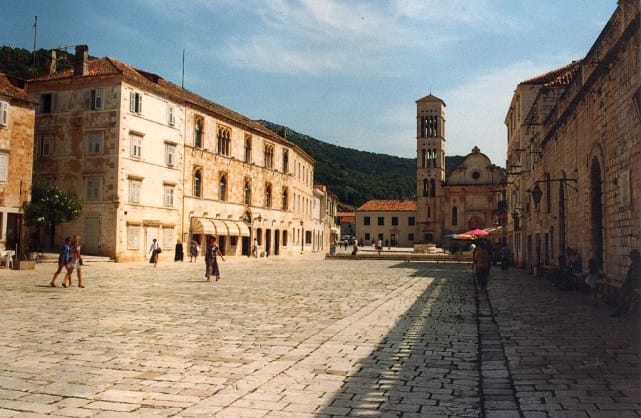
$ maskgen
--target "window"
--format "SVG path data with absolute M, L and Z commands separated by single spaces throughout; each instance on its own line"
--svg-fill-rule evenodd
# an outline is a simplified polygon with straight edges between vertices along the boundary
M 245 182 L 244 189 L 244 204 L 246 205 L 250 205 L 251 203 L 251 185 L 250 181 L 246 180 Z
M 394 216 L 393 216 L 391 220 L 393 226 L 397 226 L 398 224 L 398 217 Z
M 383 233 L 379 233 L 378 236 L 378 240 L 383 240 L 384 236 Z
M 458 212 L 457 207 L 452 207 L 451 222 L 452 225 L 454 226 L 458 225 Z
M 429 196 L 429 188 L 428 181 L 429 180 L 425 179 L 423 181 L 423 196 Z
M 171 244 L 176 242 L 174 236 L 174 228 L 165 226 L 162 230 L 162 248 L 169 249 L 173 249 Z
M 53 151 L 53 137 L 50 135 L 43 135 L 38 139 L 37 148 L 37 156 L 44 157 L 52 155 Z
M 220 176 L 219 191 L 219 200 L 224 201 L 226 200 L 227 196 L 227 175 L 223 174 Z
M 282 210 L 288 210 L 288 189 L 285 187 L 282 192 Z
M 173 105 L 168 105 L 167 112 L 167 122 L 169 126 L 175 126 L 176 120 L 176 107 L 172 106 Z
M 85 180 L 85 201 L 97 201 L 101 200 L 101 194 L 102 178 L 98 177 L 87 177 Z
M 273 167 L 273 163 L 274 149 L 273 145 L 265 144 L 264 149 L 264 167 L 270 169 L 274 168 Z
M 283 153 L 283 162 L 282 160 L 283 165 L 282 169 L 283 173 L 288 173 L 289 169 L 289 155 L 288 150 L 284 150 Z
M 436 184 L 434 179 L 431 179 L 430 182 L 430 196 L 432 197 L 436 197 Z
M 408 226 L 414 226 L 415 224 L 415 217 L 411 216 L 412 217 L 408 217 Z
M 165 143 L 165 161 L 166 165 L 171 166 L 175 165 L 176 153 L 176 145 L 172 143 Z
M 174 205 L 174 192 L 175 186 L 171 184 L 164 184 L 163 188 L 164 190 L 163 198 L 163 202 L 164 206 L 171 207 L 175 206 Z
M 142 158 L 142 136 L 135 134 L 131 133 L 133 134 L 130 134 L 130 156 L 134 158 Z
M 130 94 L 130 112 L 139 114 L 142 113 L 142 101 L 143 97 L 141 93 L 135 91 L 131 91 Z
M 231 129 L 226 127 L 219 126 L 217 136 L 217 152 L 222 155 L 230 156 L 231 150 Z
M 7 182 L 8 178 L 8 166 L 9 160 L 8 162 L 9 157 L 7 153 L 0 153 L 0 182 Z
M 202 148 L 203 146 L 204 124 L 204 120 L 200 117 L 196 117 L 195 123 L 194 142 L 194 146 L 198 148 Z
M 97 88 L 92 90 L 91 91 L 91 99 L 90 108 L 93 110 L 99 110 L 103 108 L 104 98 L 104 88 Z
M 365 233 L 364 240 L 369 241 L 370 239 L 370 233 L 368 232 L 369 233 Z
M 140 195 L 142 183 L 141 179 L 134 178 L 130 178 L 129 181 L 129 200 L 128 198 L 129 203 L 140 203 Z
M 127 245 L 128 249 L 140 249 L 140 225 L 127 225 Z
M 414 240 L 414 234 L 412 233 L 408 233 L 408 241 L 413 242 Z
M 384 225 L 384 217 L 377 217 L 377 224 L 380 226 Z
M 104 132 L 100 131 L 96 132 L 87 132 L 87 154 L 92 155 L 98 155 L 103 153 L 104 133 Z
M 0 126 L 6 126 L 8 125 L 9 113 L 9 103 L 5 101 L 0 101 Z
M 370 225 L 370 218 L 369 216 L 365 216 L 363 220 L 364 220 L 364 225 Z
M 271 208 L 272 206 L 271 202 L 272 196 L 272 189 L 270 184 L 266 184 L 265 191 L 265 207 L 267 208 Z
M 245 143 L 244 158 L 244 162 L 247 163 L 251 163 L 252 157 L 251 159 L 252 143 L 252 139 L 251 135 L 247 134 L 245 134 Z
M 194 170 L 193 187 L 193 196 L 197 197 L 201 197 L 202 189 L 202 176 L 201 169 L 199 168 Z
M 51 113 L 53 108 L 53 94 L 51 93 L 45 93 L 40 96 L 40 112 L 43 113 Z

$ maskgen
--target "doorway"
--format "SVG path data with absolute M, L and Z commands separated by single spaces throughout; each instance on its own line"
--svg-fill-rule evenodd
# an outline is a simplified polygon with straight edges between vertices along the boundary
M 602 178 L 600 165 L 598 160 L 595 156 L 592 160 L 591 168 L 590 181 L 591 222 L 590 223 L 592 227 L 591 239 L 592 245 L 592 253 L 591 257 L 595 257 L 602 267 L 603 265 L 603 222 L 602 199 Z

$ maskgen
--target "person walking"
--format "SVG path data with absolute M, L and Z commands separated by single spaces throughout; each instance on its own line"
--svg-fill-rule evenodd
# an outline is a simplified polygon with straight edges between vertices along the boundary
M 483 240 L 479 240 L 475 248 L 473 255 L 473 267 L 480 294 L 487 295 L 487 286 L 491 264 L 490 255 L 487 243 Z
M 600 262 L 594 257 L 589 260 L 588 267 L 588 273 L 584 280 L 585 284 L 589 287 L 593 296 L 593 302 L 594 306 L 598 306 L 598 285 L 602 283 L 602 282 L 605 277 L 605 275 L 601 268 Z
M 154 238 L 150 247 L 149 254 L 150 252 L 150 257 L 149 262 L 153 264 L 155 268 L 157 265 L 158 259 L 158 255 L 161 251 L 158 241 Z
M 60 248 L 58 260 L 58 267 L 51 280 L 50 285 L 52 287 L 56 287 L 55 282 L 56 279 L 63 269 L 69 263 L 70 259 L 70 250 L 71 238 L 66 236 L 63 246 Z
M 175 248 L 175 252 L 174 261 L 180 261 L 182 262 L 184 257 L 183 248 L 182 242 L 179 240 L 178 239 Z
M 219 255 L 224 263 L 224 256 L 216 244 L 216 237 L 211 236 L 208 240 L 205 256 L 206 271 L 205 273 L 206 281 L 210 281 L 212 275 L 216 277 L 216 281 L 220 281 L 220 272 L 217 261 L 217 255 Z
M 78 282 L 78 288 L 84 288 L 84 285 L 82 283 L 82 268 L 83 262 L 81 254 L 81 238 L 79 235 L 75 235 L 74 239 L 71 243 L 70 248 L 70 258 L 69 262 L 66 267 L 67 268 L 67 272 L 61 286 L 66 287 L 72 287 L 72 281 L 71 277 L 74 270 L 76 271 Z
M 199 251 L 199 247 L 198 243 L 194 240 L 192 240 L 190 244 L 190 262 L 194 262 L 198 259 L 197 258 Z

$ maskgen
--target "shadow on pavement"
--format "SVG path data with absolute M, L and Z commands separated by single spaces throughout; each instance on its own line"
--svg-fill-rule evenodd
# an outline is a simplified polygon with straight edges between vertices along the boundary
M 437 416 L 477 417 L 481 415 L 480 401 L 477 314 L 474 286 L 469 273 L 469 264 L 401 263 L 391 268 L 415 268 L 414 278 L 433 278 L 432 282 L 405 313 L 372 353 L 361 361 L 359 371 L 347 378 L 341 389 L 327 406 L 316 412 L 321 415 L 390 416 Z

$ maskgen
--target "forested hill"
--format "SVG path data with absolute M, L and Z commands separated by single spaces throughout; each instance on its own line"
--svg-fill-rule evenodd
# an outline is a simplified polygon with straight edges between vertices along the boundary
M 404 198 L 415 199 L 416 193 L 416 158 L 404 158 L 352 149 L 330 144 L 292 130 L 280 125 L 264 120 L 257 121 L 279 135 L 285 130 L 287 140 L 299 146 L 315 160 L 315 173 L 314 182 L 327 186 L 330 191 L 335 194 L 345 209 L 359 206 L 371 199 L 397 199 Z M 463 161 L 463 156 L 446 157 L 446 169 L 448 173 Z

